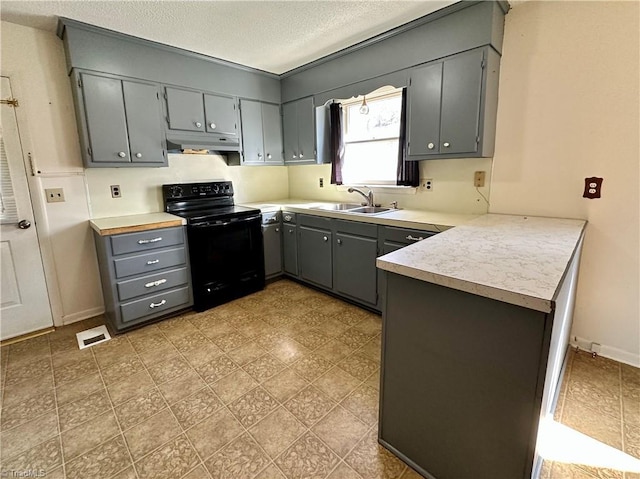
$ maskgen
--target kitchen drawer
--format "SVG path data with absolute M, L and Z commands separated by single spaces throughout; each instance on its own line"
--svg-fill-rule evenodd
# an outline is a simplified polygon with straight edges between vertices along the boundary
M 279 223 L 280 219 L 280 214 L 279 210 L 274 212 L 263 212 L 262 215 L 262 223 L 263 225 L 274 224 Z
M 137 274 L 153 272 L 158 270 L 181 265 L 186 264 L 186 253 L 184 247 L 173 248 L 161 250 L 144 254 L 126 257 L 127 258 L 114 259 L 114 263 L 116 278 L 121 278 Z
M 410 229 L 391 227 L 384 227 L 384 231 L 383 236 L 385 241 L 388 241 L 408 245 L 437 234 L 438 233 L 433 232 Z
M 288 212 L 283 210 L 282 215 L 282 220 L 285 224 L 286 223 L 296 224 L 296 213 Z
M 167 271 L 123 281 L 117 283 L 118 296 L 120 301 L 124 301 L 147 294 L 154 294 L 158 292 L 174 288 L 188 283 L 189 278 L 189 274 L 186 267 Z
M 178 245 L 184 243 L 184 235 L 182 226 L 181 227 L 165 228 L 150 230 L 142 232 L 130 233 L 122 234 L 111 236 L 111 246 L 113 255 L 138 252 L 170 246 Z
M 324 217 L 316 216 L 303 215 L 299 215 L 297 219 L 299 225 L 315 228 L 329 230 L 331 229 L 332 219 Z
M 186 286 L 181 288 L 172 290 L 151 296 L 149 296 L 127 303 L 120 305 L 122 322 L 126 323 L 145 316 L 158 313 L 167 310 L 178 307 L 184 304 L 186 308 L 189 303 L 189 288 Z

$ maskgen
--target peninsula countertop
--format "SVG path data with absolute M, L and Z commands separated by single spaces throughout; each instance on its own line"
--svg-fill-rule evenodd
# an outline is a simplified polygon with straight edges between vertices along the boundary
M 581 220 L 493 214 L 487 214 L 427 239 L 378 258 L 377 265 L 380 269 L 432 283 L 540 311 L 548 312 L 552 310 L 558 287 L 575 252 L 581 244 L 586 222 Z
M 306 214 L 382 225 L 440 232 L 465 223 L 480 215 L 467 214 L 445 213 L 425 210 L 393 209 L 384 213 L 372 215 L 357 214 L 341 211 L 315 209 L 314 207 L 336 203 L 324 201 L 299 199 L 282 199 L 278 200 L 250 203 L 240 203 L 244 206 L 258 208 L 265 212 L 284 210 L 296 213 Z

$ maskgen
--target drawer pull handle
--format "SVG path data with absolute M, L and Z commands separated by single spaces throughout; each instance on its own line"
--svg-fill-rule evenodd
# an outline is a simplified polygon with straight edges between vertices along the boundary
M 145 284 L 145 288 L 157 287 L 167 282 L 167 280 L 165 279 L 161 279 L 156 281 L 150 282 Z
M 151 260 L 146 263 L 147 265 L 151 265 L 159 263 L 161 261 L 158 259 L 154 260 Z
M 144 244 L 155 243 L 160 241 L 164 238 L 160 237 L 155 237 L 157 238 L 148 239 L 144 239 L 138 240 L 138 244 L 142 245 Z
M 284 217 L 285 221 L 290 221 L 292 220 L 292 216 L 288 215 L 285 215 Z
M 151 309 L 165 305 L 167 303 L 166 299 L 164 299 L 158 303 L 151 303 L 149 306 Z
M 418 237 L 417 238 L 412 236 L 413 235 L 408 235 L 406 238 L 406 240 L 413 241 L 420 241 L 424 239 L 422 236 Z

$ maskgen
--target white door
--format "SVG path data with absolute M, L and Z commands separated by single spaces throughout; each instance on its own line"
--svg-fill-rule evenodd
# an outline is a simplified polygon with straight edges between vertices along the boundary
M 49 327 L 53 324 L 34 218 L 29 192 L 21 145 L 14 107 L 7 104 L 1 104 L 0 147 L 0 305 L 0 339 L 2 340 Z M 13 98 L 8 77 L 1 77 L 1 96 L 3 100 Z

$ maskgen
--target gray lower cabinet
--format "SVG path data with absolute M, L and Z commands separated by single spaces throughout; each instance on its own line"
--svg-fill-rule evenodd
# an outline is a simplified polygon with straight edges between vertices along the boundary
M 283 148 L 280 109 L 278 105 L 251 100 L 240 99 L 240 109 L 242 126 L 243 164 L 252 165 L 283 164 L 282 154 Z
M 484 157 L 493 155 L 495 123 L 496 119 L 499 55 L 489 47 L 485 47 L 451 56 L 428 64 L 411 71 L 408 92 L 407 133 L 408 159 L 418 160 L 431 158 L 468 157 Z
M 299 277 L 298 260 L 298 249 L 296 217 L 295 213 L 290 213 L 285 211 L 282 215 L 282 231 L 283 253 L 283 270 L 288 276 Z
M 282 228 L 280 222 L 279 212 L 263 213 L 262 218 L 263 223 L 262 227 L 264 252 L 265 274 L 266 279 L 270 279 L 281 274 L 283 269 L 282 252 Z
M 336 229 L 333 260 L 333 282 L 334 290 L 338 293 L 368 304 L 375 307 L 378 301 L 377 273 L 376 260 L 378 250 L 377 225 L 335 220 Z
M 116 333 L 189 307 L 193 304 L 188 255 L 184 227 L 173 227 L 107 236 L 94 235 L 98 256 L 105 306 L 105 315 L 112 330 Z
M 284 160 L 285 164 L 312 164 L 316 162 L 316 142 L 315 111 L 313 97 L 309 97 L 290 102 L 282 105 L 282 118 L 284 142 Z
M 86 167 L 166 166 L 167 160 L 161 121 L 161 108 L 158 84 L 118 77 L 114 75 L 100 74 L 75 69 L 72 73 L 78 125 L 84 163 Z
M 331 231 L 331 221 L 326 218 L 299 215 L 298 234 L 298 254 L 300 278 L 320 286 L 330 289 L 333 287 L 332 258 L 333 235 Z

